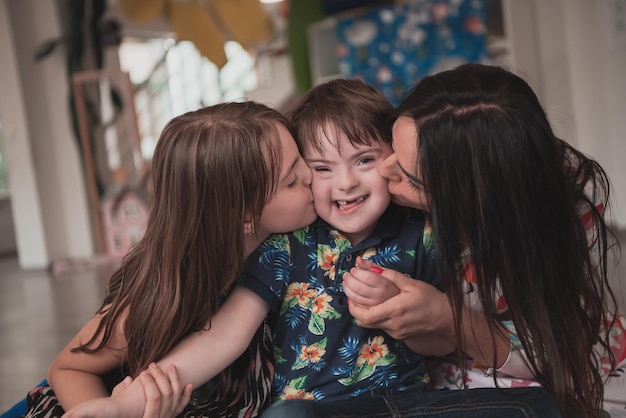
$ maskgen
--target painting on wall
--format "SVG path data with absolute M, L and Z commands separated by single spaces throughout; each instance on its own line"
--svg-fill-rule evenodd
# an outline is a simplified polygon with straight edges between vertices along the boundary
M 360 15 L 347 16 L 337 20 L 336 31 L 339 42 L 337 50 L 341 78 L 359 79 L 379 89 L 396 106 L 412 86 L 423 77 L 466 62 L 481 62 L 487 59 L 486 36 L 486 13 L 485 0 L 412 0 L 368 11 Z

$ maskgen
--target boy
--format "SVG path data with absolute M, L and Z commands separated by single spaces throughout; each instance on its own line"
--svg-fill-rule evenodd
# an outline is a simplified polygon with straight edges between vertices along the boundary
M 312 186 L 315 208 L 320 218 L 310 226 L 289 234 L 278 234 L 269 238 L 248 259 L 244 285 L 265 300 L 270 308 L 269 324 L 274 333 L 275 363 L 274 394 L 276 399 L 346 399 L 374 389 L 388 388 L 395 389 L 423 386 L 427 378 L 423 359 L 382 331 L 357 327 L 348 310 L 348 301 L 342 286 L 342 276 L 354 268 L 360 256 L 374 263 L 434 283 L 434 265 L 423 243 L 424 224 L 422 215 L 390 204 L 387 182 L 378 172 L 378 166 L 392 151 L 389 119 L 394 108 L 379 92 L 357 80 L 340 79 L 317 86 L 300 100 L 287 115 L 297 131 L 296 140 L 305 160 L 313 172 Z M 379 280 L 382 290 L 380 301 L 392 296 L 399 290 L 385 280 Z M 361 267 L 369 268 L 369 264 L 359 261 Z M 376 265 L 371 271 L 381 272 Z M 353 274 L 367 274 L 362 270 Z

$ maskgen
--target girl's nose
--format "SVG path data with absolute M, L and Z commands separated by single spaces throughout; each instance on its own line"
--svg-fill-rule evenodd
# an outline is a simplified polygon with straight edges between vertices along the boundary
M 308 165 L 307 164 L 303 164 L 304 168 L 303 167 L 302 178 L 303 184 L 304 184 L 308 187 L 310 187 L 312 182 L 312 171 Z

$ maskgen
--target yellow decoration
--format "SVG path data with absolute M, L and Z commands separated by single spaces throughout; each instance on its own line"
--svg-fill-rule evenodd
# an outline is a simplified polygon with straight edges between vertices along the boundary
M 129 19 L 138 23 L 149 23 L 154 21 L 163 14 L 167 0 L 117 0 L 118 6 L 123 15 Z
M 176 35 L 178 40 L 185 40 L 192 41 L 200 53 L 212 62 L 220 69 L 226 64 L 227 60 L 224 49 L 224 39 L 208 13 L 196 2 L 187 2 L 169 1 L 166 11 L 168 20 L 172 29 Z
M 178 39 L 192 41 L 200 53 L 220 68 L 224 66 L 227 60 L 223 47 L 225 42 L 231 40 L 238 42 L 245 48 L 267 41 L 273 33 L 272 23 L 267 14 L 258 0 L 118 0 L 120 10 L 128 19 L 141 23 L 146 23 L 154 20 L 163 15 Z

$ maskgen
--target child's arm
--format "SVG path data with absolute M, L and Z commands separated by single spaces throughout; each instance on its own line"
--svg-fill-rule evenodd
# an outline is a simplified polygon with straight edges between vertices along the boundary
M 357 319 L 357 323 L 363 319 L 362 313 L 393 298 L 394 306 L 400 308 L 407 305 L 399 302 L 401 299 L 413 296 L 408 294 L 402 294 L 395 282 L 388 279 L 382 273 L 401 275 L 401 273 L 379 267 L 370 261 L 357 257 L 356 267 L 349 272 L 344 274 L 344 290 L 349 299 L 351 312 Z M 455 347 L 448 337 L 429 331 L 420 335 L 402 335 L 402 330 L 406 325 L 400 322 L 402 326 L 398 329 L 384 327 L 380 324 L 359 324 L 371 328 L 378 328 L 382 329 L 396 339 L 401 340 L 412 350 L 422 355 L 441 356 L 453 351 Z M 394 312 L 396 322 L 409 317 L 408 312 Z M 434 289 L 431 285 L 424 283 L 425 286 Z M 436 291 L 437 297 L 444 294 Z M 408 276 L 407 280 L 416 281 Z M 412 298 L 409 302 L 415 302 Z
M 97 315 L 90 320 L 55 358 L 48 369 L 47 378 L 59 401 L 66 411 L 88 400 L 100 397 L 108 397 L 109 395 L 101 376 L 119 366 L 126 346 L 121 325 L 114 331 L 112 337 L 107 346 L 94 354 L 89 354 L 81 352 L 71 352 L 71 349 L 89 340 L 94 333 L 102 318 L 101 314 Z
M 364 327 L 382 329 L 395 339 L 404 341 L 407 346 L 419 354 L 431 356 L 445 356 L 456 348 L 456 336 L 454 330 L 452 309 L 446 294 L 430 284 L 420 280 L 415 280 L 393 270 L 385 269 L 383 274 L 401 290 L 397 295 L 378 305 L 370 307 L 365 307 L 350 304 L 350 312 L 357 320 L 357 324 Z M 463 311 L 463 333 L 466 340 L 466 353 L 481 364 L 492 364 L 495 356 L 497 365 L 502 366 L 508 356 L 510 343 L 507 332 L 495 332 L 496 344 L 495 350 L 491 343 L 491 335 L 489 331 L 487 319 L 482 312 L 465 307 Z M 348 286 L 344 282 L 344 290 Z
M 197 387 L 213 378 L 244 353 L 270 309 L 264 300 L 247 288 L 242 286 L 237 286 L 211 320 L 202 331 L 196 332 L 185 338 L 164 357 L 156 363 L 164 372 L 170 364 L 174 364 L 181 382 L 190 383 Z
M 269 309 L 266 303 L 256 294 L 244 287 L 237 286 L 211 320 L 204 330 L 192 334 L 185 338 L 169 353 L 156 364 L 166 373 L 169 365 L 175 365 L 180 381 L 185 385 L 189 383 L 196 387 L 208 381 L 222 371 L 242 354 L 250 343 L 256 331 L 263 321 Z M 120 393 L 113 395 L 109 398 L 93 400 L 67 413 L 66 417 L 104 417 L 108 416 L 125 417 L 142 417 L 146 398 L 141 382 L 136 380 Z

